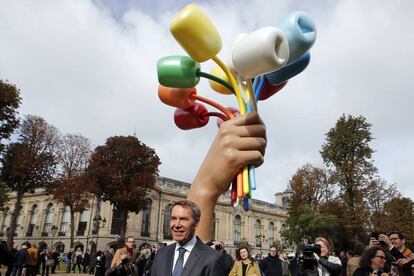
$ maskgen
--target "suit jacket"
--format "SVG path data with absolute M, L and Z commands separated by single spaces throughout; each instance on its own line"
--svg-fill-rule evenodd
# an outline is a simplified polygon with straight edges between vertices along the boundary
M 197 241 L 190 254 L 184 266 L 183 271 L 181 276 L 227 276 L 223 262 L 219 261 L 220 253 L 206 245 L 197 238 Z M 176 243 L 175 243 L 163 248 L 157 252 L 152 266 L 151 275 L 154 276 L 171 276 L 172 272 L 174 257 L 174 252 L 176 247 Z

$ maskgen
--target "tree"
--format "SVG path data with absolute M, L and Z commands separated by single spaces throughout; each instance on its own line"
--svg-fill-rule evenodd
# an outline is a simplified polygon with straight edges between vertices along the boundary
M 92 195 L 88 186 L 89 182 L 85 178 L 85 174 L 89 161 L 91 153 L 90 140 L 79 134 L 67 134 L 62 137 L 59 149 L 59 171 L 56 180 L 50 185 L 46 186 L 46 191 L 51 194 L 56 201 L 60 202 L 65 206 L 69 206 L 70 212 L 70 248 L 72 248 L 74 243 L 74 212 L 83 212 L 90 204 Z
M 314 167 L 308 163 L 297 170 L 289 182 L 289 184 L 292 190 L 292 196 L 290 200 L 290 205 L 306 204 L 311 206 L 316 209 L 320 203 L 329 199 L 332 197 L 333 193 L 329 186 L 326 173 L 323 169 Z
M 323 213 L 319 210 L 321 206 L 332 198 L 333 192 L 328 182 L 326 173 L 323 169 L 314 167 L 308 163 L 297 170 L 290 180 L 289 184 L 292 190 L 292 195 L 289 201 L 287 227 L 283 234 L 286 239 L 293 243 L 298 243 L 302 238 L 310 236 L 315 237 L 320 235 L 333 236 L 338 226 L 336 217 L 328 213 Z
M 378 177 L 376 177 L 369 182 L 367 188 L 365 192 L 365 199 L 367 203 L 367 207 L 369 210 L 370 214 L 368 227 L 373 231 L 380 232 L 387 232 L 384 217 L 384 208 L 385 204 L 395 198 L 399 198 L 401 195 L 397 190 L 395 185 L 388 185 L 386 181 Z
M 65 206 L 69 206 L 70 212 L 70 248 L 73 248 L 74 242 L 74 234 L 75 230 L 74 226 L 74 212 L 83 212 L 86 208 L 90 206 L 90 203 L 93 196 L 88 190 L 89 182 L 86 180 L 85 175 L 81 176 L 74 176 L 69 179 L 59 179 L 50 186 L 49 184 L 48 193 L 52 194 L 53 198 L 57 201 L 61 203 Z
M 337 236 L 338 231 L 339 227 L 339 223 L 337 217 L 331 214 L 323 213 L 319 212 L 315 210 L 310 206 L 305 204 L 298 207 L 296 209 L 297 212 L 293 215 L 289 215 L 286 221 L 288 227 L 283 231 L 282 235 L 291 243 L 297 244 L 305 237 L 310 237 L 315 238 L 318 236 L 323 236 L 327 238 L 331 241 Z
M 99 146 L 93 152 L 88 169 L 89 178 L 93 185 L 95 194 L 104 200 L 109 200 L 120 213 L 121 225 L 121 239 L 125 238 L 128 211 L 137 213 L 145 207 L 145 199 L 148 190 L 154 186 L 158 173 L 159 159 L 154 150 L 142 143 L 135 136 L 115 136 L 107 139 L 105 145 Z
M 18 141 L 7 146 L 6 151 L 2 159 L 2 169 L 0 178 L 10 190 L 16 193 L 16 200 L 15 207 L 12 214 L 10 229 L 7 242 L 9 247 L 12 245 L 16 228 L 17 218 L 20 212 L 22 198 L 25 193 L 32 192 L 37 188 L 44 187 L 53 180 L 54 175 L 57 162 L 57 148 L 59 141 L 59 133 L 57 129 L 46 122 L 43 118 L 35 116 L 27 115 L 20 128 Z
M 7 202 L 8 198 L 8 194 L 9 190 L 7 186 L 3 183 L 0 180 L 0 209 L 2 209 L 3 208 L 5 203 Z
M 409 239 L 414 237 L 414 215 L 413 211 L 414 207 L 414 202 L 409 198 L 401 197 L 397 197 L 390 200 L 384 204 L 384 211 L 382 219 L 384 224 L 384 231 L 388 232 L 397 230 L 403 232 L 407 237 Z
M 373 151 L 369 145 L 373 138 L 370 129 L 371 126 L 363 116 L 355 117 L 342 115 L 336 123 L 335 127 L 330 130 L 326 135 L 326 143 L 322 145 L 321 155 L 330 175 L 330 182 L 338 185 L 340 189 L 340 195 L 343 199 L 347 213 L 350 215 L 342 222 L 355 240 L 360 240 L 361 233 L 365 230 L 364 225 L 367 215 L 366 208 L 364 208 L 363 192 L 377 170 L 371 159 Z
M 0 153 L 4 150 L 4 146 L 1 141 L 10 137 L 10 136 L 19 125 L 19 120 L 17 117 L 18 113 L 17 110 L 21 104 L 20 91 L 15 85 L 10 83 L 6 81 L 0 80 Z

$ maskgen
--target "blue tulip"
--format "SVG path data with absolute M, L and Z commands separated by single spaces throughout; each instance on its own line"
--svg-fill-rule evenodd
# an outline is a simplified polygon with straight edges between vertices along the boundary
M 280 84 L 302 72 L 308 65 L 310 61 L 310 53 L 308 52 L 301 57 L 300 58 L 276 71 L 266 74 L 265 76 L 269 82 L 273 85 L 275 85 Z
M 288 41 L 289 47 L 289 58 L 287 64 L 291 63 L 300 57 L 311 48 L 314 43 L 316 39 L 316 28 L 314 23 L 311 17 L 307 14 L 303 12 L 297 11 L 299 12 L 294 12 L 285 17 L 282 21 L 278 26 L 282 31 L 286 37 Z

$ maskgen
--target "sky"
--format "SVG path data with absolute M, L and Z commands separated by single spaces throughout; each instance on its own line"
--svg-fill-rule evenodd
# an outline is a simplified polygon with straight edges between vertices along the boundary
M 178 130 L 173 121 L 174 108 L 162 104 L 158 98 L 156 64 L 159 58 L 170 55 L 186 55 L 169 32 L 169 25 L 174 16 L 190 1 L 63 0 L 59 1 L 0 0 L 0 78 L 9 80 L 20 88 L 23 102 L 19 113 L 41 116 L 64 133 L 79 133 L 91 139 L 93 146 L 104 144 L 107 137 L 118 135 L 136 135 L 142 142 L 155 149 L 161 160 L 160 176 L 191 182 L 218 130 L 214 120 L 203 128 L 187 131 Z M 284 89 L 258 106 L 260 114 L 266 124 L 268 143 L 264 164 L 256 170 L 257 189 L 253 194 L 254 198 L 274 203 L 274 194 L 285 190 L 290 179 L 297 169 L 307 163 L 317 166 L 323 166 L 319 152 L 328 132 L 342 114 L 365 117 L 372 125 L 371 130 L 375 138 L 370 145 L 375 151 L 373 157 L 379 176 L 391 184 L 395 184 L 403 196 L 414 199 L 414 189 L 410 188 L 414 165 L 414 130 L 412 121 L 414 117 L 412 86 L 414 57 L 412 50 L 414 37 L 411 26 L 414 2 L 410 0 L 288 1 L 194 1 L 210 18 L 217 28 L 223 41 L 223 47 L 218 56 L 225 61 L 229 59 L 231 46 L 237 34 L 250 32 L 265 26 L 277 26 L 278 22 L 293 11 L 304 11 L 312 17 L 317 27 L 317 39 L 311 51 L 311 62 L 306 70 L 291 80 Z M 201 80 L 197 88 L 199 94 L 215 100 L 225 106 L 237 106 L 235 97 L 221 95 L 210 89 L 206 80 Z M 201 64 L 201 70 L 208 72 L 215 65 L 210 61 Z

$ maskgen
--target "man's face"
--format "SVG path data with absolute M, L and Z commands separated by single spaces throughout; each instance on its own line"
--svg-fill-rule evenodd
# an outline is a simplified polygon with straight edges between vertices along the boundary
M 399 249 L 403 247 L 405 243 L 405 239 L 400 239 L 398 235 L 399 234 L 391 234 L 389 237 L 390 240 L 392 244 L 395 248 Z
M 126 247 L 130 249 L 133 249 L 135 246 L 135 239 L 131 238 L 128 238 L 126 243 Z
M 192 216 L 192 212 L 191 208 L 177 205 L 172 208 L 171 215 L 170 227 L 172 235 L 172 238 L 176 241 L 181 245 L 186 244 L 194 235 L 196 230 L 197 224 Z
M 277 255 L 277 249 L 275 247 L 271 247 L 270 250 L 270 254 L 273 258 L 274 257 Z

